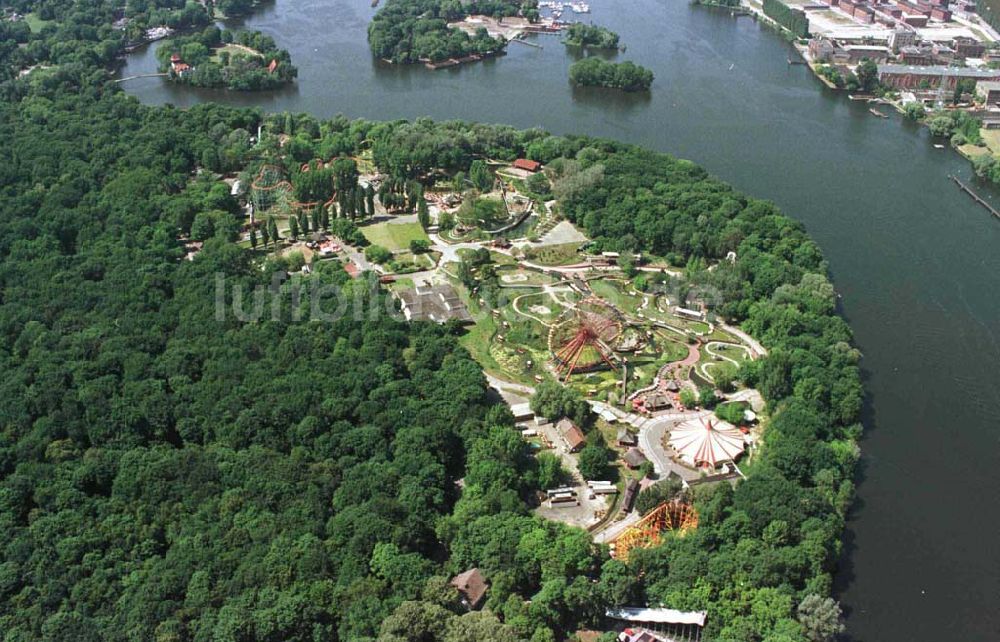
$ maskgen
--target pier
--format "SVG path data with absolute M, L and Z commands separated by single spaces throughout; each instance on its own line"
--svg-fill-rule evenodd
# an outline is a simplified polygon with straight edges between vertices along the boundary
M 1000 211 L 999 211 L 977 194 L 970 188 L 954 175 L 950 175 L 950 177 L 958 186 L 978 203 L 989 211 L 992 215 L 998 219 L 1000 219 Z
M 515 42 L 524 45 L 541 49 L 544 47 L 541 44 L 533 43 L 520 38 L 514 38 L 509 42 Z
M 146 73 L 144 74 L 139 74 L 119 79 L 114 80 L 115 83 L 121 83 L 132 80 L 141 78 L 154 77 L 167 77 L 169 73 Z

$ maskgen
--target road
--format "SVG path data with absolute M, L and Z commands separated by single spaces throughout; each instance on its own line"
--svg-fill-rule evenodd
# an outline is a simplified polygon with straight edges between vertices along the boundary
M 510 382 L 500 379 L 484 370 L 485 375 L 489 386 L 497 390 L 509 404 L 520 403 L 527 401 L 530 397 L 534 395 L 535 389 L 530 386 Z M 517 400 L 512 401 L 507 397 L 513 397 Z

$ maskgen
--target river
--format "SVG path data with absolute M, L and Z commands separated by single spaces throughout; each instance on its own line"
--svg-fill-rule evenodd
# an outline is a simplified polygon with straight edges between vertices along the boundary
M 900 120 L 874 118 L 866 108 L 822 87 L 805 67 L 786 64 L 793 50 L 782 38 L 751 20 L 673 0 L 592 0 L 593 13 L 585 18 L 620 32 L 629 58 L 652 69 L 657 76 L 650 96 L 620 96 L 570 89 L 565 78 L 573 58 L 554 36 L 538 36 L 542 49 L 512 43 L 506 57 L 443 71 L 388 67 L 372 60 L 366 45 L 366 26 L 373 12 L 367 0 L 277 0 L 246 21 L 246 26 L 264 31 L 290 52 L 301 73 L 295 87 L 263 95 L 193 90 L 148 77 L 123 86 L 146 103 L 185 106 L 206 100 L 284 110 L 375 119 L 427 117 L 539 126 L 556 133 L 581 133 L 626 140 L 696 161 L 743 191 L 773 200 L 805 225 L 827 254 L 844 313 L 862 350 L 867 400 L 858 500 L 849 520 L 844 559 L 836 584 L 853 641 L 1000 640 L 1000 504 L 993 495 L 1000 483 L 1000 224 L 946 178 L 951 173 L 969 180 L 969 164 L 951 151 L 933 149 L 926 130 Z M 122 76 L 156 71 L 152 47 L 128 57 Z

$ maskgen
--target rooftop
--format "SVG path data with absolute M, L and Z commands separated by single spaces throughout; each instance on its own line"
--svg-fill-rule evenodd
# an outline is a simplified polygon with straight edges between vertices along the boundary
M 638 448 L 632 447 L 623 455 L 623 459 L 630 468 L 637 468 L 648 460 Z
M 567 418 L 563 418 L 556 424 L 556 428 L 566 441 L 571 451 L 575 450 L 585 444 L 586 440 L 584 435 L 577 425 L 571 420 Z
M 896 74 L 910 74 L 934 76 L 955 76 L 967 78 L 974 78 L 993 79 L 1000 78 L 1000 70 L 992 69 L 976 69 L 938 65 L 921 66 L 911 65 L 885 64 L 878 67 L 879 73 Z
M 412 289 L 399 291 L 396 295 L 400 302 L 405 317 L 409 320 L 429 320 L 438 323 L 444 323 L 451 320 L 456 320 L 463 323 L 468 323 L 474 321 L 452 285 L 445 284 L 432 286 L 418 286 Z
M 456 576 L 452 579 L 451 584 L 461 593 L 468 608 L 473 609 L 477 608 L 485 595 L 488 585 L 478 568 L 472 568 Z
M 704 626 L 707 613 L 703 611 L 693 612 L 686 612 L 664 608 L 647 608 L 622 607 L 607 610 L 606 615 L 612 619 L 633 622 L 675 624 L 691 624 L 699 626 Z

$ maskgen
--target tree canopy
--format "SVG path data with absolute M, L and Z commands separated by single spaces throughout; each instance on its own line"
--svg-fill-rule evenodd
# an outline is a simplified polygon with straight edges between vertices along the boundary
M 643 91 L 649 90 L 654 78 L 653 73 L 649 70 L 630 61 L 617 63 L 605 61 L 596 57 L 588 57 L 573 63 L 570 67 L 569 78 L 572 84 L 582 86 L 596 86 L 617 89 L 628 92 Z
M 852 487 L 862 390 L 850 329 L 835 313 L 835 297 L 821 253 L 800 225 L 766 202 L 743 196 L 690 162 L 618 142 L 469 123 L 351 121 L 205 105 L 187 109 L 142 106 L 87 63 L 113 30 L 83 29 L 64 54 L 55 44 L 77 27 L 60 22 L 27 43 L 25 54 L 4 50 L 0 96 L 0 212 L 0 525 L 0 625 L 9 639 L 139 640 L 562 639 L 581 626 L 597 627 L 606 605 L 646 603 L 709 611 L 704 638 L 743 641 L 824 639 L 840 631 L 839 608 L 828 598 Z M 290 259 L 264 259 L 233 242 L 246 222 L 222 175 L 251 179 L 267 163 L 292 180 L 293 189 L 325 197 L 330 185 L 350 198 L 328 228 L 362 243 L 348 213 L 368 206 L 352 160 L 367 144 L 390 193 L 414 209 L 434 172 L 469 172 L 476 157 L 543 161 L 562 214 L 592 237 L 595 250 L 642 252 L 690 265 L 695 284 L 719 292 L 717 312 L 761 340 L 770 356 L 743 365 L 738 376 L 767 399 L 771 420 L 746 481 L 696 489 L 699 529 L 614 562 L 583 530 L 540 519 L 528 509 L 537 490 L 562 476 L 551 460 L 534 458 L 506 408 L 489 405 L 482 370 L 457 343 L 458 328 L 404 322 L 396 314 L 347 314 L 325 322 L 301 313 L 335 290 L 360 311 L 393 309 L 387 294 L 367 275 L 351 281 L 336 260 L 318 263 L 309 275 L 288 277 Z M 474 566 L 488 578 L 487 612 L 461 615 L 446 579 Z M 586 421 L 586 403 L 554 384 L 540 386 L 536 410 Z M 472 286 L 488 290 L 496 279 L 487 253 L 464 261 Z M 114 13 L 99 4 L 66 12 L 107 27 Z M 598 430 L 589 431 L 587 466 L 608 457 Z M 15 77 L 26 59 L 56 63 L 46 74 Z M 301 165 L 330 162 L 330 174 L 310 185 Z M 271 240 L 278 234 L 271 217 L 257 230 Z M 185 260 L 189 238 L 203 242 L 199 253 Z

